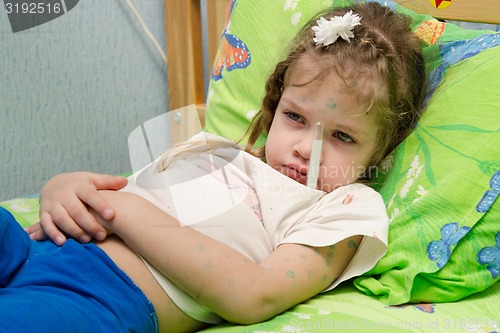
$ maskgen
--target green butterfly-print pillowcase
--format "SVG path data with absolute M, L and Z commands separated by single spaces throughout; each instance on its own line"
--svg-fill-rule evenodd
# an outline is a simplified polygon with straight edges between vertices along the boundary
M 428 71 L 436 90 L 429 101 L 427 110 L 413 133 L 395 152 L 391 170 L 387 173 L 379 172 L 382 185 L 377 188 L 384 198 L 391 218 L 388 253 L 370 272 L 355 281 L 355 285 L 367 294 L 375 295 L 388 304 L 399 304 L 412 301 L 453 301 L 482 290 L 498 280 L 495 270 L 498 265 L 499 239 L 500 210 L 498 203 L 487 204 L 497 192 L 491 186 L 500 167 L 499 122 L 500 100 L 496 98 L 500 65 L 499 48 L 492 48 L 475 55 L 477 47 L 472 51 L 457 44 L 460 54 L 454 56 L 455 41 L 470 40 L 483 43 L 479 38 L 488 32 L 464 30 L 453 24 L 439 22 L 428 15 L 417 14 L 390 1 L 377 1 L 412 17 L 412 27 L 424 35 L 429 43 L 424 49 Z M 240 63 L 216 60 L 208 94 L 205 130 L 235 140 L 240 139 L 260 106 L 264 93 L 265 82 L 277 62 L 286 55 L 289 43 L 302 26 L 317 13 L 333 5 L 341 6 L 353 2 L 348 0 L 237 0 L 231 2 L 231 14 L 229 23 L 221 40 L 220 48 L 227 50 L 233 44 L 249 53 Z M 476 210 L 483 197 L 490 198 L 483 201 L 484 212 Z M 486 49 L 495 44 L 488 39 Z
M 496 200 L 500 190 L 500 101 L 498 97 L 500 70 L 500 46 L 485 50 L 448 68 L 440 85 L 429 102 L 427 109 L 413 132 L 394 153 L 391 170 L 385 175 L 379 190 L 386 202 L 390 219 L 389 247 L 388 252 L 366 276 L 355 280 L 356 286 L 367 293 L 378 296 L 383 302 L 391 305 L 412 302 L 445 302 L 454 301 L 487 288 L 500 279 L 500 203 Z

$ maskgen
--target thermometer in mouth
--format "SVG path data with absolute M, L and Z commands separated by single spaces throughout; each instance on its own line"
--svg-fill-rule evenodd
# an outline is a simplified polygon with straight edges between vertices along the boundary
M 310 157 L 309 162 L 309 167 L 307 175 L 307 186 L 311 188 L 315 189 L 317 188 L 317 184 L 319 173 L 321 155 L 322 147 L 324 132 L 324 127 L 323 123 L 319 122 L 315 124 L 315 125 Z

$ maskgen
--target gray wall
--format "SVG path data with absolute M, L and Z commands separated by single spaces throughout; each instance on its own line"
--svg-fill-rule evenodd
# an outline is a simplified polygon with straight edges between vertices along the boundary
M 0 11 L 0 201 L 16 197 L 37 194 L 45 181 L 57 173 L 80 170 L 116 174 L 131 171 L 127 143 L 128 134 L 141 123 L 167 111 L 168 107 L 166 65 L 123 0 L 80 0 L 76 7 L 57 19 L 25 31 L 13 33 L 2 2 Z M 132 2 L 159 43 L 165 48 L 164 17 L 163 0 L 133 0 Z

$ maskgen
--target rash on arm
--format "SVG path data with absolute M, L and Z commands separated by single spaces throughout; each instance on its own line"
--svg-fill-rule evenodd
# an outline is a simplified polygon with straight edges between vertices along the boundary
M 352 237 L 332 246 L 316 248 L 298 244 L 282 244 L 268 257 L 260 263 L 254 262 L 232 248 L 189 227 L 181 227 L 174 218 L 144 199 L 129 193 L 119 192 L 102 193 L 116 211 L 115 218 L 110 222 L 102 221 L 103 225 L 123 239 L 127 245 L 142 256 L 174 283 L 201 303 L 210 308 L 226 320 L 242 324 L 248 324 L 263 321 L 319 293 L 340 276 L 354 254 L 355 249 L 349 247 L 348 242 L 359 242 L 360 237 Z

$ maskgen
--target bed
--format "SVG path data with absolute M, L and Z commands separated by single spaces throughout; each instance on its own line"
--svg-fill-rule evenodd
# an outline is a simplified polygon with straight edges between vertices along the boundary
M 500 2 L 468 0 L 439 1 L 417 0 L 377 1 L 412 17 L 414 30 L 426 44 L 424 49 L 432 91 L 427 102 L 426 111 L 413 132 L 387 160 L 377 176 L 377 188 L 384 198 L 390 218 L 389 251 L 374 268 L 362 276 L 346 282 L 330 292 L 321 294 L 265 322 L 248 326 L 239 326 L 228 323 L 209 328 L 205 332 L 376 332 L 388 330 L 396 332 L 498 332 L 500 324 L 500 205 L 498 198 L 500 191 L 500 101 L 498 93 L 500 85 L 500 35 L 488 30 L 466 30 L 448 20 L 470 21 L 500 24 Z M 284 47 L 307 17 L 332 4 L 346 4 L 356 0 L 208 0 L 202 9 L 198 1 L 165 0 L 170 109 L 195 104 L 206 130 L 238 140 L 258 107 L 264 80 L 285 51 Z M 0 203 L 12 212 L 21 224 L 28 225 L 38 220 L 38 198 L 16 198 Z M 238 37 L 251 54 L 251 59 L 238 64 L 230 57 L 232 36 Z M 200 51 L 204 46 L 214 65 L 211 69 L 202 66 L 204 61 Z M 208 11 L 208 21 L 200 20 L 202 10 Z

